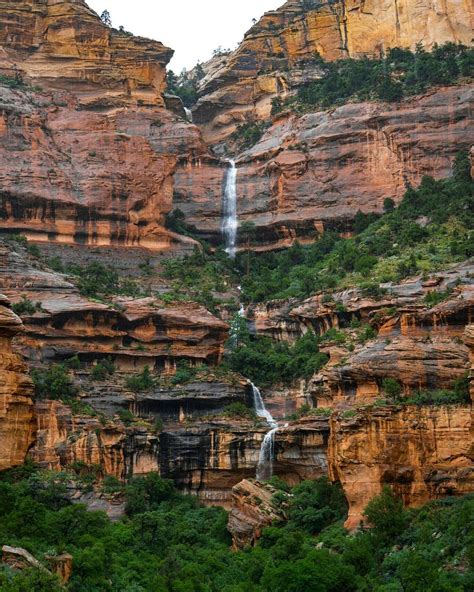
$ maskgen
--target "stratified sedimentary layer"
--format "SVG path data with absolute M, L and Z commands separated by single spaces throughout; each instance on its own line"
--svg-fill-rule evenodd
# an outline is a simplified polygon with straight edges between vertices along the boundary
M 328 453 L 330 477 L 341 482 L 349 504 L 349 515 L 346 528 L 356 528 L 363 518 L 363 511 L 369 501 L 381 492 L 384 485 L 389 485 L 401 496 L 407 506 L 419 506 L 430 500 L 449 495 L 459 495 L 474 492 L 473 414 L 471 405 L 466 406 L 385 408 L 359 410 L 348 417 L 344 413 L 334 415 L 331 419 L 331 434 Z
M 467 0 L 450 0 L 435 4 L 429 0 L 406 0 L 401 3 L 396 0 L 361 0 L 311 1 L 289 0 L 280 9 L 266 13 L 259 22 L 250 29 L 237 49 L 229 55 L 216 57 L 204 66 L 207 75 L 201 82 L 201 97 L 194 109 L 194 120 L 201 125 L 207 141 L 215 143 L 224 139 L 243 121 L 269 118 L 271 107 L 271 99 L 276 96 L 284 96 L 292 89 L 321 74 L 314 56 L 318 54 L 328 61 L 345 57 L 378 56 L 391 47 L 415 47 L 420 41 L 426 48 L 449 41 L 469 45 L 472 41 L 472 7 Z
M 313 239 L 325 230 L 332 229 L 344 234 L 352 231 L 356 211 L 382 213 L 384 199 L 390 197 L 399 202 L 409 184 L 417 186 L 425 174 L 440 178 L 450 176 L 453 161 L 459 150 L 468 149 L 474 140 L 474 132 L 471 124 L 472 86 L 463 86 L 440 89 L 395 105 L 379 103 L 352 103 L 329 111 L 283 117 L 275 122 L 253 148 L 240 155 L 237 161 L 237 209 L 239 222 L 250 221 L 256 225 L 255 242 L 257 248 L 290 246 L 295 240 Z M 220 241 L 222 192 L 225 164 L 208 159 L 185 159 L 177 170 L 174 205 L 185 212 L 188 222 L 196 226 L 205 237 L 216 242 Z
M 111 29 L 82 1 L 23 0 L 19 2 L 0 2 L 2 25 L 0 32 L 0 74 L 24 82 L 13 88 L 0 83 L 0 228 L 22 233 L 35 241 L 103 246 L 115 245 L 138 246 L 156 250 L 185 247 L 194 242 L 169 232 L 164 228 L 165 216 L 172 208 L 174 172 L 178 156 L 206 153 L 199 130 L 171 111 L 166 110 L 162 94 L 165 89 L 166 66 L 173 52 L 159 43 Z
M 106 26 L 83 0 L 20 0 L 0 2 L 2 25 L 0 32 L 0 44 L 2 51 L 0 66 L 2 73 L 15 75 L 20 73 L 32 81 L 48 88 L 66 90 L 79 97 L 82 104 L 101 107 L 123 101 L 140 101 L 144 103 L 163 104 L 162 93 L 165 89 L 166 67 L 174 52 L 159 42 L 139 37 Z
M 11 344 L 12 338 L 23 329 L 21 320 L 14 314 L 7 299 L 0 293 L 0 471 L 20 465 L 24 462 L 28 450 L 34 441 L 35 433 L 35 424 L 33 416 L 33 385 L 27 373 L 27 368 L 19 356 L 12 351 Z

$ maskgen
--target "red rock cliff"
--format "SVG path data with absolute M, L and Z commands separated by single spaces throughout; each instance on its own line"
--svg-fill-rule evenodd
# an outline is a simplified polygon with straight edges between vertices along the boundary
M 0 295 L 0 471 L 22 464 L 26 457 L 27 452 L 34 440 L 35 425 L 33 415 L 33 385 L 27 373 L 26 367 L 18 356 L 12 351 L 11 340 L 22 328 L 21 321 L 10 308 L 8 302 L 4 296 Z
M 33 240 L 80 244 L 142 246 L 161 251 L 188 241 L 163 229 L 164 217 L 172 208 L 174 170 L 179 155 L 201 154 L 205 150 L 198 129 L 164 108 L 163 98 L 166 70 L 172 51 L 157 42 L 131 36 L 106 27 L 95 13 L 82 1 L 25 0 L 18 2 L 0 2 L 0 73 L 23 82 L 13 89 L 0 84 L 0 226 L 26 235 Z
M 472 6 L 468 0 L 449 0 L 441 2 L 425 0 L 338 0 L 334 2 L 289 0 L 280 9 L 266 13 L 258 23 L 249 30 L 240 46 L 228 56 L 215 59 L 206 67 L 208 73 L 201 86 L 202 96 L 194 111 L 195 121 L 202 124 L 206 139 L 212 143 L 218 142 L 232 131 L 237 124 L 249 118 L 266 118 L 270 115 L 271 97 L 283 94 L 318 72 L 316 67 L 304 62 L 311 61 L 317 52 L 326 59 L 379 55 L 381 51 L 397 46 L 414 48 L 420 41 L 427 48 L 449 41 L 470 44 L 472 39 Z

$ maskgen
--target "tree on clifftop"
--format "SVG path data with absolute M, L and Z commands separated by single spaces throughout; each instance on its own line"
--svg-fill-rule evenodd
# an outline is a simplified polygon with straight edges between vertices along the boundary
M 108 10 L 104 10 L 101 15 L 100 17 L 102 22 L 107 26 L 110 27 L 112 27 L 112 22 L 110 13 Z

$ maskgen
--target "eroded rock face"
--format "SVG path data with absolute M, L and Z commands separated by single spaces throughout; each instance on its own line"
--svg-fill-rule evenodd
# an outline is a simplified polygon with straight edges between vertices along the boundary
M 34 440 L 35 432 L 35 426 L 33 414 L 33 384 L 27 373 L 27 368 L 19 356 L 12 351 L 11 343 L 12 337 L 22 330 L 22 324 L 19 318 L 13 313 L 6 298 L 0 294 L 0 471 L 20 465 L 24 462 L 27 453 Z
M 378 337 L 370 341 L 348 358 L 322 371 L 331 392 L 333 401 L 371 401 L 382 392 L 382 385 L 385 378 L 395 379 L 402 385 L 405 394 L 422 389 L 450 389 L 456 379 L 460 379 L 468 373 L 471 367 L 469 338 L 464 342 L 466 328 L 472 320 L 474 301 L 474 292 L 471 286 L 465 286 L 453 298 L 428 310 L 399 310 L 380 327 Z
M 328 452 L 329 472 L 332 479 L 340 481 L 349 503 L 349 516 L 345 526 L 350 529 L 356 528 L 363 518 L 362 513 L 368 502 L 382 491 L 383 485 L 390 485 L 403 499 L 407 506 L 419 506 L 430 500 L 449 495 L 458 495 L 474 492 L 473 412 L 470 404 L 465 406 L 429 407 L 381 408 L 355 411 L 353 416 L 344 418 L 344 414 L 335 414 L 331 419 L 331 433 Z
M 229 515 L 228 529 L 232 536 L 234 550 L 240 550 L 254 545 L 260 536 L 263 528 L 286 519 L 285 510 L 285 501 L 278 505 L 271 499 L 277 491 L 273 486 L 256 481 L 245 479 L 232 488 L 232 509 Z M 284 497 L 289 498 L 289 495 L 279 492 Z
M 174 52 L 159 42 L 133 36 L 105 26 L 95 12 L 91 10 L 83 0 L 20 0 L 13 3 L 6 1 L 0 3 L 3 24 L 0 34 L 0 45 L 2 49 L 2 68 L 23 71 L 28 78 L 40 83 L 44 87 L 72 91 L 84 105 L 102 106 L 123 101 L 141 101 L 147 103 L 162 104 L 162 93 L 165 87 L 166 67 Z
M 126 372 L 141 371 L 147 364 L 151 370 L 174 372 L 177 360 L 186 359 L 196 364 L 207 363 L 214 365 L 220 361 L 228 333 L 228 325 L 195 303 L 167 304 L 153 297 L 139 298 L 113 298 L 108 304 L 82 296 L 67 276 L 55 272 L 0 243 L 0 289 L 16 303 L 25 297 L 36 305 L 37 312 L 24 316 L 25 330 L 19 343 L 21 351 L 30 362 L 38 364 L 60 361 L 77 354 L 83 362 L 90 365 L 106 357 L 113 360 L 119 371 Z
M 102 476 L 111 475 L 120 479 L 155 472 L 173 480 L 179 489 L 187 493 L 197 495 L 206 505 L 220 505 L 230 509 L 232 487 L 241 480 L 254 477 L 262 441 L 267 431 L 266 427 L 247 421 L 216 416 L 193 421 L 189 418 L 180 422 L 165 419 L 160 428 L 153 428 L 153 415 L 143 410 L 139 417 L 143 419 L 141 425 L 133 424 L 127 427 L 116 417 L 107 420 L 81 415 L 73 415 L 69 407 L 57 401 L 38 401 L 35 406 L 37 426 L 37 438 L 29 456 L 42 467 L 54 470 L 70 468 L 76 462 L 100 467 Z M 326 453 L 328 437 L 328 421 L 315 419 L 294 423 L 282 429 L 276 434 L 274 472 L 293 485 L 305 479 L 315 479 L 327 473 Z M 159 416 L 155 408 L 154 417 Z M 225 384 L 220 387 L 225 392 Z
M 270 114 L 272 97 L 284 96 L 293 88 L 319 75 L 320 71 L 314 57 L 316 53 L 329 60 L 347 57 L 376 56 L 391 47 L 409 47 L 413 49 L 421 41 L 426 48 L 449 41 L 470 44 L 472 37 L 470 23 L 471 8 L 467 0 L 451 0 L 441 3 L 434 3 L 429 0 L 408 0 L 401 3 L 394 0 L 344 0 L 302 3 L 298 0 L 288 0 L 279 10 L 267 12 L 258 23 L 248 31 L 241 45 L 229 55 L 213 59 L 205 68 L 208 74 L 201 82 L 201 97 L 194 110 L 195 121 L 201 124 L 207 141 L 215 143 L 227 137 L 239 123 L 251 119 L 266 119 Z
M 74 244 L 139 246 L 155 250 L 178 249 L 194 242 L 164 230 L 164 217 L 172 209 L 173 175 L 178 157 L 206 152 L 198 129 L 166 109 L 162 94 L 165 88 L 166 66 L 173 52 L 158 42 L 131 36 L 106 27 L 99 18 L 83 1 L 24 0 L 0 3 L 3 24 L 0 33 L 0 70 L 3 75 L 23 77 L 24 81 L 42 87 L 0 88 L 0 162 L 5 163 L 0 168 L 0 226 L 23 233 L 34 240 Z
M 454 157 L 458 151 L 469 148 L 474 139 L 470 117 L 473 88 L 466 85 L 440 90 L 391 106 L 381 103 L 352 103 L 330 111 L 307 114 L 301 117 L 289 116 L 277 120 L 256 145 L 238 158 L 237 203 L 239 222 L 250 221 L 256 225 L 256 249 L 262 249 L 289 246 L 295 241 L 313 240 L 325 230 L 334 230 L 342 234 L 351 232 L 356 211 L 382 213 L 384 199 L 389 196 L 399 202 L 406 190 L 407 183 L 417 187 L 424 174 L 438 178 L 450 176 Z M 176 173 L 175 205 L 185 212 L 188 221 L 197 227 L 206 238 L 216 242 L 220 241 L 220 227 L 223 181 L 225 170 L 223 163 L 200 159 L 183 161 Z

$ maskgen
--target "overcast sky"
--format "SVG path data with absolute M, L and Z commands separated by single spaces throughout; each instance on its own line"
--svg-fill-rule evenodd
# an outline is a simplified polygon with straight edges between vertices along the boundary
M 185 67 L 189 69 L 199 61 L 205 61 L 211 57 L 213 49 L 220 46 L 233 49 L 242 39 L 245 32 L 251 27 L 253 18 L 258 18 L 266 11 L 275 9 L 283 4 L 285 0 L 237 0 L 233 2 L 222 0 L 87 0 L 90 7 L 100 14 L 107 8 L 111 14 L 113 26 L 118 28 L 121 24 L 128 30 L 135 34 L 158 40 L 176 51 L 170 67 L 178 73 Z

